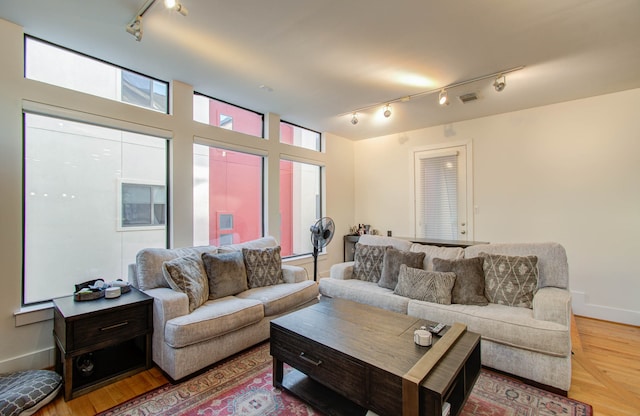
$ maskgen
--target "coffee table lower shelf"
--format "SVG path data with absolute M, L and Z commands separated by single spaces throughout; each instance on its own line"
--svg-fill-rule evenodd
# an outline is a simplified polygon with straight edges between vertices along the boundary
M 368 410 L 360 406 L 334 391 L 330 389 L 301 372 L 295 369 L 291 368 L 283 378 L 282 383 L 278 383 L 274 381 L 274 385 L 291 393 L 310 405 L 310 406 L 328 416 L 363 416 L 367 414 Z

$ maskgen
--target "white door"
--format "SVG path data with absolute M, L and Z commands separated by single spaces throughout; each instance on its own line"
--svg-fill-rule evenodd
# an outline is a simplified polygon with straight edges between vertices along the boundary
M 471 205 L 470 185 L 467 176 L 468 163 L 467 156 L 467 146 L 463 145 L 414 152 L 415 215 L 415 237 L 420 238 L 451 240 L 471 240 L 473 228 L 469 224 L 471 215 L 467 207 Z

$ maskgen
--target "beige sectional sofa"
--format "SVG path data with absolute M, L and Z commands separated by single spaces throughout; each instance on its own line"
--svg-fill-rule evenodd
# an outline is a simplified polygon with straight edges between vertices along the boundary
M 187 256 L 201 257 L 203 253 L 215 254 L 242 251 L 243 248 L 260 249 L 277 247 L 277 242 L 272 236 L 244 243 L 219 247 L 207 246 L 167 249 L 152 248 L 141 250 L 137 255 L 136 263 L 129 266 L 129 280 L 133 285 L 154 298 L 152 350 L 153 361 L 169 376 L 175 380 L 180 379 L 253 345 L 269 338 L 269 323 L 274 318 L 317 302 L 318 296 L 318 285 L 307 276 L 306 270 L 300 267 L 282 264 L 282 283 L 261 287 L 250 288 L 241 292 L 206 301 L 190 312 L 189 298 L 185 293 L 172 289 L 163 275 L 163 263 Z
M 393 290 L 381 287 L 376 283 L 353 278 L 354 261 L 332 265 L 329 278 L 320 279 L 319 287 L 321 295 L 348 299 L 376 306 L 428 320 L 451 324 L 458 322 L 466 324 L 469 330 L 482 335 L 481 352 L 483 365 L 540 383 L 565 392 L 569 390 L 571 381 L 571 299 L 568 287 L 569 280 L 567 258 L 564 248 L 556 243 L 510 244 L 484 244 L 461 248 L 448 248 L 414 244 L 402 239 L 365 235 L 360 238 L 359 244 L 391 246 L 399 250 L 425 253 L 423 268 L 430 271 L 433 267 L 433 258 L 457 259 L 478 257 L 481 253 L 515 256 L 536 256 L 538 260 L 538 288 L 533 298 L 532 308 L 509 306 L 491 303 L 484 306 L 461 304 L 443 304 L 413 299 L 395 294 Z

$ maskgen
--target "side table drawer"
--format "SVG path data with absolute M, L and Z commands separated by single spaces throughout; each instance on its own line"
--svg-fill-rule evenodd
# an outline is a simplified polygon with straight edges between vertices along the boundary
M 365 406 L 367 402 L 366 384 L 362 381 L 367 379 L 365 367 L 355 362 L 348 357 L 307 339 L 297 336 L 293 336 L 272 326 L 270 339 L 272 355 L 275 349 L 279 359 L 306 374 L 315 380 L 336 391 L 355 402 Z
M 118 313 L 108 313 L 97 315 L 90 319 L 82 319 L 75 322 L 73 326 L 73 330 L 71 334 L 67 334 L 69 338 L 74 350 L 81 348 L 98 344 L 102 342 L 117 339 L 126 339 L 140 334 L 149 329 L 148 308 L 144 306 L 137 306 L 118 311 Z

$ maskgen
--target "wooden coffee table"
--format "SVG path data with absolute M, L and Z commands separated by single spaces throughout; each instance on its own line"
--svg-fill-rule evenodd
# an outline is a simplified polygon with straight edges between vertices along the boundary
M 403 377 L 433 347 L 420 347 L 413 342 L 413 331 L 421 326 L 434 323 L 405 315 L 346 300 L 323 297 L 319 303 L 273 320 L 271 324 L 270 352 L 273 357 L 273 383 L 275 387 L 286 389 L 327 415 L 365 415 L 369 409 L 381 416 L 397 416 L 403 414 Z M 440 416 L 445 402 L 451 404 L 450 415 L 457 415 L 461 410 L 480 372 L 480 336 L 466 330 L 427 375 L 420 385 L 419 414 Z M 284 374 L 283 362 L 294 368 Z M 434 337 L 434 345 L 439 341 L 440 337 Z

